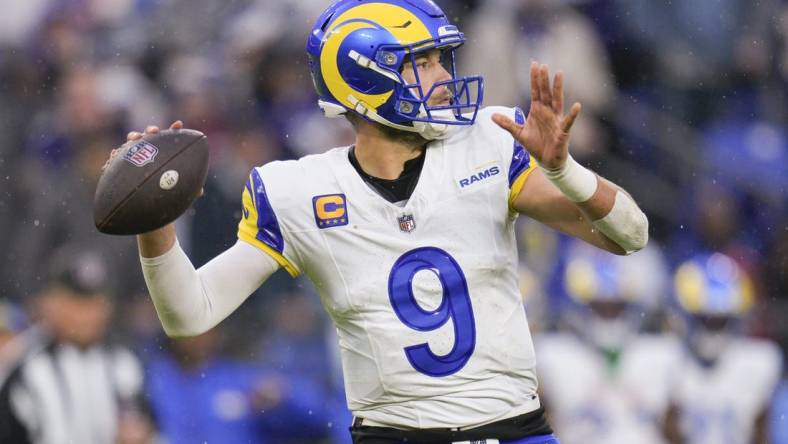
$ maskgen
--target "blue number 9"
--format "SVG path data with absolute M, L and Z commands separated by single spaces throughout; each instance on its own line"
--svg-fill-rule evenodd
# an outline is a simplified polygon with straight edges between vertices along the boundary
M 406 356 L 410 363 L 417 371 L 433 377 L 446 376 L 458 372 L 467 362 L 475 349 L 475 324 L 471 302 L 465 277 L 457 262 L 446 251 L 433 247 L 423 247 L 406 252 L 395 263 L 389 276 L 388 287 L 390 301 L 397 316 L 406 326 L 419 331 L 432 331 L 438 329 L 450 319 L 453 321 L 455 340 L 452 350 L 445 355 L 437 355 L 432 352 L 426 342 L 404 348 Z M 435 274 L 441 282 L 443 293 L 440 305 L 433 311 L 424 310 L 415 300 L 412 287 L 414 275 L 423 270 L 427 270 Z

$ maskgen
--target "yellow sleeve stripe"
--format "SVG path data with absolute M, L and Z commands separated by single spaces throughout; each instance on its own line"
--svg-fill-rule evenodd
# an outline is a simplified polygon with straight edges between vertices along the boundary
M 245 211 L 249 212 L 248 213 L 247 219 L 249 219 L 251 224 L 256 226 L 258 216 L 256 207 L 255 202 L 248 188 L 245 187 L 242 194 L 242 205 Z
M 527 179 L 534 170 L 536 169 L 537 165 L 536 161 L 532 156 L 530 164 L 527 168 L 520 173 L 511 186 L 508 200 L 510 209 L 514 210 L 513 205 L 515 200 L 519 194 Z
M 260 229 L 257 226 L 258 212 L 253 198 L 248 187 L 244 187 L 242 197 L 243 209 L 247 214 L 241 219 L 238 229 L 238 238 L 258 248 L 269 255 L 293 277 L 297 277 L 301 274 L 298 268 L 278 251 L 265 243 L 257 239 L 257 235 Z
M 301 274 L 297 267 L 280 253 L 264 243 L 255 238 L 254 234 L 253 234 L 248 231 L 257 231 L 245 224 L 239 225 L 238 238 L 258 248 L 269 255 L 293 277 L 297 277 Z

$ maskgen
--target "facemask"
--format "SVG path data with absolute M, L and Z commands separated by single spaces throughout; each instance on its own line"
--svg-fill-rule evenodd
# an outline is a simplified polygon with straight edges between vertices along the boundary
M 730 336 L 727 332 L 721 331 L 710 331 L 700 327 L 690 338 L 690 345 L 694 353 L 703 361 L 707 363 L 711 363 L 717 360 L 724 350 L 730 340 Z
M 428 122 L 414 121 L 413 125 L 421 136 L 428 140 L 442 140 L 447 138 L 457 129 L 458 125 L 453 125 Z M 432 117 L 447 121 L 451 121 L 455 120 L 454 112 L 450 109 L 446 109 L 444 110 L 436 110 L 431 112 Z M 419 117 L 427 118 L 427 115 L 422 106 L 422 110 L 419 114 Z
M 586 331 L 588 337 L 595 346 L 607 351 L 616 351 L 621 349 L 630 336 L 634 335 L 630 323 L 623 315 L 613 319 L 604 319 L 593 315 L 588 321 Z

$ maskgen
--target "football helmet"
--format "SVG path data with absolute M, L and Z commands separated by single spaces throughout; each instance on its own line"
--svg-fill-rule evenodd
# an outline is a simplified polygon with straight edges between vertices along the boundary
M 649 247 L 633 255 L 625 257 L 617 256 L 582 243 L 576 242 L 569 250 L 563 281 L 565 290 L 575 307 L 568 314 L 571 327 L 598 348 L 607 352 L 614 353 L 622 349 L 628 340 L 637 334 L 646 316 L 656 305 L 663 292 L 668 276 L 667 270 L 660 252 L 654 247 Z
M 337 0 L 327 8 L 317 20 L 307 41 L 310 72 L 319 98 L 318 103 L 327 117 L 339 117 L 351 109 L 366 119 L 400 130 L 419 133 L 427 139 L 440 139 L 446 136 L 451 125 L 469 125 L 473 123 L 483 98 L 483 79 L 479 76 L 457 77 L 454 51 L 465 42 L 465 37 L 447 18 L 441 9 L 431 0 Z M 437 82 L 425 91 L 419 79 L 415 61 L 417 55 L 436 48 L 440 50 L 451 79 Z M 432 105 L 428 103 L 433 93 L 441 87 L 447 87 L 452 96 L 449 105 Z M 413 83 L 406 82 L 401 73 L 404 61 L 410 61 L 415 79 Z
M 751 280 L 733 259 L 721 253 L 713 252 L 699 254 L 684 262 L 677 268 L 674 277 L 674 293 L 677 305 L 682 315 L 679 327 L 691 351 L 703 363 L 709 365 L 715 361 L 738 330 L 744 317 L 753 305 L 754 295 Z

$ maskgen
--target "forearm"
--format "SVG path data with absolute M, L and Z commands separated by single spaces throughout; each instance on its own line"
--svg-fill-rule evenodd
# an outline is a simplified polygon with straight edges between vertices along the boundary
M 177 240 L 175 226 L 173 222 L 159 229 L 151 232 L 138 235 L 137 240 L 140 256 L 144 258 L 154 258 L 162 255 L 171 250 Z
M 613 204 L 602 218 L 594 218 L 592 224 L 598 231 L 623 249 L 626 255 L 641 250 L 647 245 L 649 236 L 649 225 L 647 217 L 634 200 L 627 192 L 610 183 L 609 187 L 616 190 L 612 194 Z
M 582 202 L 574 202 L 577 206 L 590 221 L 600 220 L 609 214 L 614 205 L 617 193 L 621 190 L 618 186 L 600 176 L 596 176 L 597 184 L 596 190 L 590 199 Z
M 200 334 L 215 326 L 230 314 L 278 268 L 278 264 L 264 253 L 244 242 L 239 242 L 197 270 L 175 240 L 173 235 L 173 243 L 169 250 L 155 257 L 146 257 L 141 245 L 141 260 L 144 277 L 153 302 L 165 332 L 170 336 L 191 336 Z M 157 248 L 162 245 L 158 243 L 151 248 Z
M 648 240 L 648 220 L 629 194 L 619 187 L 580 165 L 570 157 L 565 167 L 560 171 L 543 170 L 546 176 L 569 200 L 573 201 L 599 232 L 620 247 L 626 255 L 644 248 Z

